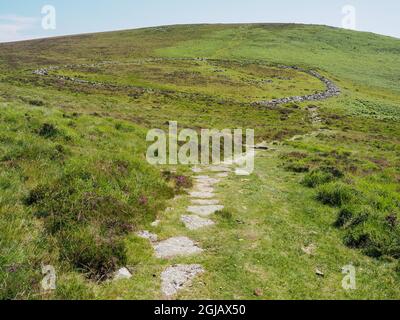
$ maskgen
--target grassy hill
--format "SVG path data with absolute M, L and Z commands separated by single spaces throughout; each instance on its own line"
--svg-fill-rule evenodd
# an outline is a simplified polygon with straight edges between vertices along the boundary
M 190 236 L 210 250 L 201 260 L 208 271 L 190 291 L 182 293 L 181 298 L 254 299 L 254 289 L 261 288 L 266 299 L 317 298 L 399 299 L 400 295 L 400 188 L 400 88 L 400 39 L 321 26 L 275 24 L 251 25 L 191 25 L 162 27 L 28 41 L 0 45 L 0 299 L 160 298 L 158 275 L 166 265 L 153 258 L 150 245 L 135 236 L 135 231 L 145 228 L 158 216 L 166 219 L 164 227 L 157 230 L 161 238 L 185 231 L 176 222 L 180 210 L 184 211 L 186 201 L 173 199 L 190 183 L 192 173 L 188 167 L 160 168 L 150 166 L 145 159 L 147 130 L 155 128 L 166 129 L 170 120 L 178 121 L 181 128 L 255 128 L 256 140 L 274 144 L 276 151 L 257 157 L 255 173 L 248 179 L 233 176 L 219 191 L 229 214 L 219 217 L 218 229 Z M 301 70 L 282 68 L 281 65 L 315 71 L 333 81 L 341 90 L 340 96 L 320 101 L 268 106 L 256 105 L 256 101 L 310 94 L 323 90 L 323 83 Z M 58 288 L 51 296 L 40 293 L 41 265 L 56 265 L 58 272 Z M 358 289 L 349 293 L 341 288 L 341 267 L 352 262 L 358 269 Z M 133 281 L 119 284 L 106 281 L 112 272 L 127 264 L 136 271 Z M 318 247 L 316 255 L 308 256 L 301 249 L 312 244 Z M 169 215 L 162 213 L 172 202 L 180 209 Z M 324 270 L 325 277 L 316 277 L 315 268 Z M 50 70 L 44 76 L 33 72 L 40 69 Z M 311 115 L 310 110 L 318 110 L 318 121 Z

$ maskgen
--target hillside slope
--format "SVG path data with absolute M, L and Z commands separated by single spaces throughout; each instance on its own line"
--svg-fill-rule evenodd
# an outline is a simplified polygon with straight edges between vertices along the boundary
M 202 234 L 189 234 L 210 251 L 201 258 L 208 271 L 182 298 L 255 298 L 254 289 L 269 293 L 258 298 L 328 298 L 399 299 L 400 217 L 400 39 L 321 26 L 274 24 L 250 25 L 192 25 L 170 26 L 0 44 L 0 264 L 0 298 L 9 299 L 160 298 L 159 288 L 159 274 L 167 264 L 153 258 L 150 245 L 133 234 L 147 227 L 157 218 L 165 218 L 164 227 L 155 229 L 163 239 L 185 231 L 179 223 L 178 213 L 184 212 L 187 202 L 173 195 L 184 195 L 191 182 L 192 171 L 185 166 L 159 168 L 150 166 L 145 159 L 147 130 L 155 128 L 167 129 L 169 121 L 178 121 L 181 128 L 255 128 L 257 142 L 266 141 L 275 152 L 257 157 L 255 173 L 247 180 L 232 176 L 218 191 L 227 211 L 218 217 L 218 225 Z M 253 102 L 317 94 L 326 89 L 324 83 L 312 75 L 314 71 L 340 88 L 340 94 L 315 101 L 302 101 L 279 104 L 257 104 Z M 350 262 L 359 267 L 360 287 L 356 292 L 344 292 L 341 287 L 341 267 Z M 41 265 L 55 265 L 59 273 L 56 293 L 44 294 L 40 291 Z M 134 279 L 124 284 L 107 283 L 115 270 L 127 265 L 136 271 Z M 316 255 L 306 256 L 302 250 L 312 245 L 318 248 Z M 315 269 L 325 269 L 325 279 L 315 278 Z M 165 207 L 175 207 L 174 214 L 164 213 Z

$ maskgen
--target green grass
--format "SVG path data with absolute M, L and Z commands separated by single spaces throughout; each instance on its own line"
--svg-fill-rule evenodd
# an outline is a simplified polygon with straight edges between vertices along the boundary
M 399 234 L 400 128 L 399 55 L 400 39 L 319 26 L 272 24 L 255 25 L 207 25 L 173 26 L 41 40 L 0 45 L 0 255 L 0 299 L 160 299 L 160 272 L 171 263 L 201 263 L 207 271 L 194 282 L 192 288 L 181 293 L 178 298 L 232 299 L 256 299 L 255 289 L 263 291 L 261 299 L 399 299 Z M 216 215 L 218 225 L 202 232 L 188 232 L 178 220 L 188 204 L 185 197 L 171 199 L 190 184 L 189 168 L 151 167 L 145 160 L 147 130 L 155 128 L 167 129 L 170 120 L 178 120 L 180 128 L 254 128 L 257 141 L 275 142 L 276 151 L 261 153 L 257 159 L 255 173 L 247 179 L 232 177 L 219 188 L 219 196 L 226 209 Z M 135 236 L 134 231 L 147 227 L 158 216 L 163 223 L 153 230 L 162 238 L 185 234 L 199 242 L 206 252 L 201 256 L 164 262 L 154 258 L 148 242 Z M 303 72 L 279 68 L 279 64 L 317 71 L 335 82 L 342 90 L 341 96 L 323 101 L 268 107 L 253 106 L 251 102 L 319 91 L 324 88 L 320 82 Z M 59 287 L 48 296 L 40 291 L 41 265 L 56 265 Z M 51 73 L 105 83 L 96 87 L 32 74 L 33 70 L 52 65 L 61 67 Z M 341 288 L 341 268 L 350 263 L 357 267 L 358 290 L 349 292 Z M 113 270 L 125 265 L 135 273 L 132 280 L 117 283 L 106 281 Z M 315 104 L 322 121 L 314 124 L 306 108 Z M 309 257 L 300 249 L 311 244 L 317 247 L 315 255 Z M 114 62 L 103 67 L 76 67 L 77 64 L 97 64 L 105 61 Z M 317 268 L 326 273 L 324 278 L 314 275 Z M 163 212 L 168 205 L 173 211 Z

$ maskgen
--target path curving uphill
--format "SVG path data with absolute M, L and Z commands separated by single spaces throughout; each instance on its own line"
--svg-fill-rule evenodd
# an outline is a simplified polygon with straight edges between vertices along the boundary
M 276 65 L 276 67 L 283 69 L 290 69 L 305 73 L 315 78 L 324 83 L 326 89 L 320 92 L 308 95 L 298 96 L 292 96 L 262 101 L 256 101 L 252 103 L 253 105 L 264 106 L 271 106 L 290 103 L 299 103 L 309 101 L 320 101 L 340 95 L 341 91 L 339 87 L 331 80 L 325 77 L 319 73 L 313 70 L 309 70 L 295 66 Z M 72 82 L 79 85 L 85 84 L 97 87 L 119 88 L 130 89 L 148 90 L 148 88 L 143 88 L 135 86 L 131 86 L 125 85 L 125 86 L 99 82 L 95 82 L 63 75 L 55 75 L 51 72 L 62 69 L 77 68 L 94 68 L 109 65 L 120 65 L 129 64 L 129 62 L 123 63 L 109 61 L 107 62 L 103 62 L 91 64 L 63 65 L 65 66 L 52 66 L 45 68 L 41 68 L 33 71 L 33 74 L 44 77 L 49 76 L 55 77 L 57 79 Z M 140 60 L 142 62 L 152 62 L 173 61 L 177 61 L 181 60 L 186 61 L 201 61 L 228 62 L 231 60 L 221 60 L 201 58 L 197 58 L 193 59 L 189 58 L 151 58 Z M 152 89 L 153 91 L 157 91 L 156 89 Z
M 318 101 L 323 100 L 340 95 L 341 91 L 340 89 L 334 82 L 315 71 L 311 70 L 307 70 L 296 67 L 282 67 L 284 68 L 288 68 L 304 72 L 316 78 L 325 84 L 326 90 L 322 92 L 309 95 L 280 98 L 268 101 L 261 101 L 254 103 L 256 104 L 266 106 L 283 104 L 297 102 L 314 101 Z
M 241 158 L 231 163 L 224 163 L 219 166 L 193 167 L 194 177 L 194 186 L 187 196 L 191 203 L 186 209 L 186 213 L 181 215 L 180 222 L 189 232 L 199 232 L 206 228 L 211 228 L 218 223 L 212 218 L 224 208 L 218 196 L 217 186 L 232 174 L 237 173 L 237 164 L 245 157 L 254 155 L 255 150 L 267 151 L 271 149 L 261 144 L 253 147 L 251 153 L 243 154 Z M 197 276 L 207 272 L 201 264 L 173 264 L 173 259 L 201 255 L 204 251 L 198 243 L 185 236 L 179 235 L 167 239 L 159 240 L 158 235 L 145 230 L 137 233 L 137 236 L 148 240 L 153 248 L 155 257 L 161 261 L 172 261 L 161 274 L 161 294 L 168 299 L 173 299 L 183 289 L 188 288 Z M 341 91 L 337 85 L 332 81 L 315 71 L 303 69 L 298 67 L 280 65 L 279 68 L 296 70 L 310 75 L 316 78 L 324 84 L 326 88 L 324 91 L 309 95 L 285 97 L 272 100 L 252 102 L 253 106 L 271 106 L 290 103 L 299 103 L 309 101 L 319 101 L 340 95 Z M 62 75 L 52 74 L 52 71 L 68 68 L 87 67 L 99 67 L 112 64 L 122 64 L 113 62 L 104 62 L 97 64 L 88 64 L 56 66 L 34 70 L 34 74 L 43 77 L 54 77 L 60 80 L 67 81 L 80 85 L 84 84 L 96 87 L 133 89 L 148 90 L 134 86 L 120 86 L 113 84 L 98 82 L 94 82 Z M 317 107 L 308 107 L 310 117 L 314 125 L 318 125 L 321 121 L 319 117 Z M 150 225 L 156 227 L 164 222 L 158 220 Z M 180 59 L 196 61 L 200 59 Z M 156 61 L 153 59 L 147 59 L 143 61 Z M 161 62 L 164 59 L 156 59 Z

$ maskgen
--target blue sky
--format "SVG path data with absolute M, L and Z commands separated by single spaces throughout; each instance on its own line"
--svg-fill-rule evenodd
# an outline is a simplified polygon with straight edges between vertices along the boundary
M 355 6 L 356 29 L 394 36 L 400 38 L 400 0 L 332 0 L 328 1 L 320 0 L 184 0 L 34 0 L 0 0 L 0 42 L 21 40 L 33 38 L 124 29 L 171 24 L 198 23 L 294 22 L 301 23 L 323 24 L 341 27 L 344 15 L 341 9 L 347 5 Z M 46 5 L 52 5 L 56 10 L 56 30 L 43 30 L 41 8 Z

